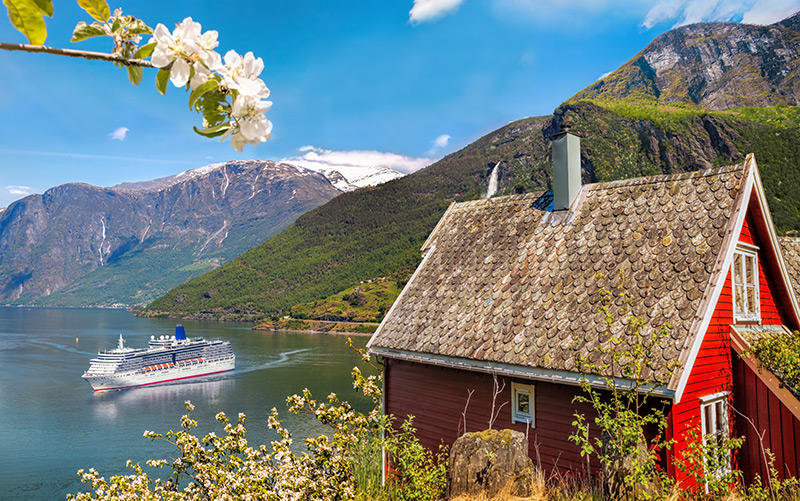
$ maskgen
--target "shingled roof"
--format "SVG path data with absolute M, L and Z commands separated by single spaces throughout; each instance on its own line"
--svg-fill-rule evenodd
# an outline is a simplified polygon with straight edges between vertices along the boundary
M 602 301 L 597 289 L 606 283 L 598 274 L 617 282 L 622 273 L 636 313 L 644 318 L 646 330 L 670 324 L 669 337 L 654 356 L 654 370 L 664 376 L 671 361 L 684 360 L 699 329 L 701 302 L 711 288 L 716 264 L 729 235 L 747 167 L 745 163 L 693 173 L 643 178 L 584 186 L 571 211 L 552 212 L 551 193 L 510 196 L 452 204 L 424 246 L 426 257 L 369 343 L 372 353 L 424 361 L 465 360 L 557 371 L 575 372 L 576 339 L 578 353 L 596 359 L 593 349 L 606 341 L 604 316 L 598 311 Z M 668 387 L 674 391 L 680 374 L 675 375 Z
M 800 273 L 800 237 L 780 237 L 777 239 L 780 246 L 783 258 L 786 265 L 787 273 L 795 295 L 800 302 L 800 299 Z

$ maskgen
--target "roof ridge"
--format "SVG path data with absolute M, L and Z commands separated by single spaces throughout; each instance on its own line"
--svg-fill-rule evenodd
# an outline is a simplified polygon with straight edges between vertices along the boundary
M 738 163 L 725 166 L 680 173 L 655 175 L 598 183 L 593 183 L 589 185 L 594 189 L 607 189 L 612 188 L 625 187 L 642 184 L 657 184 L 674 181 L 704 177 L 709 177 L 744 170 L 745 166 L 745 161 Z
M 745 166 L 745 161 L 725 166 L 680 173 L 655 175 L 611 181 L 585 184 L 592 190 L 612 189 L 637 185 L 660 184 L 672 181 L 678 181 L 703 177 L 709 177 L 743 170 Z M 454 208 L 462 209 L 471 208 L 482 205 L 493 206 L 515 203 L 529 199 L 537 200 L 553 190 L 541 190 L 519 194 L 514 194 L 457 202 Z

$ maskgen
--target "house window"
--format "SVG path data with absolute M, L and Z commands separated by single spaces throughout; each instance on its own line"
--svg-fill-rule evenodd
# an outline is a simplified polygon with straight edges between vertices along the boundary
M 756 321 L 760 320 L 758 277 L 758 261 L 756 249 L 738 247 L 734 253 L 733 266 L 734 308 L 734 319 L 738 321 Z
M 730 450 L 727 446 L 727 440 L 729 436 L 728 405 L 728 393 L 720 393 L 704 397 L 700 399 L 702 438 L 705 455 L 707 473 L 719 478 L 730 472 L 731 464 Z
M 512 422 L 519 422 L 528 423 L 531 427 L 535 427 L 535 397 L 534 386 L 516 383 L 512 383 L 513 406 L 512 411 Z

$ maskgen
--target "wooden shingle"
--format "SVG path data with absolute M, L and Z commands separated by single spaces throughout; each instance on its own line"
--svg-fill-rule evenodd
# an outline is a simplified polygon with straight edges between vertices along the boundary
M 593 349 L 608 342 L 598 288 L 614 288 L 624 276 L 635 314 L 644 318 L 646 331 L 670 324 L 669 337 L 654 356 L 652 369 L 664 375 L 670 362 L 677 360 L 684 347 L 721 250 L 747 164 L 741 164 L 692 173 L 635 179 L 584 186 L 571 211 L 552 212 L 552 194 L 543 193 L 501 197 L 451 205 L 423 248 L 426 258 L 369 344 L 375 354 L 388 349 L 420 356 L 437 356 L 560 371 L 575 372 L 575 353 L 598 358 Z M 614 332 L 621 335 L 625 330 L 619 322 Z

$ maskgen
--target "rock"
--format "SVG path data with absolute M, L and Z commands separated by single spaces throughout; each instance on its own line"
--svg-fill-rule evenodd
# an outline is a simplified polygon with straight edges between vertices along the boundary
M 492 497 L 509 484 L 513 483 L 512 494 L 519 496 L 528 496 L 534 473 L 534 466 L 528 455 L 528 442 L 523 433 L 507 429 L 503 430 L 489 430 L 467 433 L 458 438 L 453 445 L 450 454 L 448 473 L 448 490 L 451 498 L 462 494 L 473 495 L 483 493 Z

